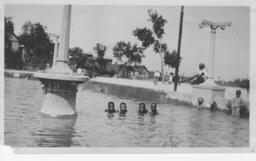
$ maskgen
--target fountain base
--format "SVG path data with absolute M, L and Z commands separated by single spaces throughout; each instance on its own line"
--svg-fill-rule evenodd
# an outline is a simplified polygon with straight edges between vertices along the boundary
M 208 109 L 215 100 L 215 98 L 219 97 L 223 98 L 225 95 L 225 88 L 216 84 L 215 83 L 212 79 L 207 79 L 205 82 L 199 85 L 193 85 L 192 96 L 192 103 L 197 106 L 198 104 L 198 98 L 202 97 L 204 101 L 203 106 L 208 107 Z
M 76 114 L 76 98 L 77 88 L 78 84 L 79 84 L 89 79 L 87 76 L 69 74 L 51 73 L 43 72 L 39 72 L 34 74 L 34 76 L 38 78 L 40 81 L 42 85 L 43 90 L 46 95 L 46 97 L 41 109 L 41 113 L 48 115 L 52 117 L 65 116 L 71 116 Z

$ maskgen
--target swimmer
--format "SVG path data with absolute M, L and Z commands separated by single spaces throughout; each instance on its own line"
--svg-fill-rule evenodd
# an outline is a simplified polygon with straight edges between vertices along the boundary
M 218 109 L 217 104 L 215 101 L 211 104 L 210 109 L 210 111 L 216 111 Z
M 138 109 L 139 114 L 145 114 L 149 111 L 146 109 L 146 107 L 145 103 L 140 103 L 139 106 L 139 111 Z
M 108 109 L 105 110 L 105 112 L 112 113 L 116 113 L 116 111 L 114 107 L 114 102 L 110 101 L 108 104 Z
M 157 104 L 156 103 L 152 103 L 151 106 L 151 110 L 150 114 L 153 115 L 158 115 L 159 114 L 157 110 Z
M 127 107 L 125 103 L 121 103 L 119 109 L 120 109 L 119 114 L 125 114 L 129 111 L 127 111 Z

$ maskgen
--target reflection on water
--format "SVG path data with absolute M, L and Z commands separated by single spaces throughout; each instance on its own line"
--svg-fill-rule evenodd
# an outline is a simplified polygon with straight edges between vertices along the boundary
M 51 118 L 39 113 L 44 97 L 41 90 L 39 81 L 5 78 L 5 144 L 17 147 L 68 147 L 72 146 L 103 147 L 113 147 L 117 146 L 122 147 L 243 147 L 249 145 L 249 123 L 248 119 L 239 119 L 238 117 L 228 116 L 222 112 L 211 112 L 207 110 L 203 110 L 199 111 L 195 108 L 180 105 L 160 104 L 158 106 L 159 115 L 153 116 L 149 114 L 139 115 L 137 111 L 139 102 L 136 100 L 120 98 L 113 96 L 86 90 L 79 91 L 77 99 L 77 108 L 78 114 L 76 117 L 62 118 Z M 103 110 L 107 108 L 107 101 L 114 101 L 117 108 L 121 102 L 126 102 L 128 111 L 125 116 L 121 116 L 117 113 L 109 115 Z M 151 102 L 147 102 L 148 110 Z

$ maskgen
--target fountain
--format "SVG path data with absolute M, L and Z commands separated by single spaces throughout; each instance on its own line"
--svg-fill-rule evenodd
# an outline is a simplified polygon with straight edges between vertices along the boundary
M 54 61 L 52 67 L 43 71 L 39 71 L 33 75 L 41 82 L 43 87 L 46 94 L 46 97 L 40 112 L 47 115 L 54 117 L 61 116 L 68 116 L 76 114 L 76 98 L 77 88 L 78 84 L 82 83 L 90 78 L 83 75 L 74 74 L 67 64 L 68 60 L 69 41 L 70 31 L 71 7 L 71 5 L 64 5 L 62 21 L 62 27 L 60 41 L 60 47 L 58 53 L 54 53 L 54 58 L 56 58 L 56 64 Z
M 203 20 L 201 24 L 198 26 L 201 28 L 206 27 L 210 27 L 211 31 L 210 51 L 209 54 L 208 73 L 209 71 L 208 78 L 204 83 L 197 85 L 193 85 L 193 88 L 192 103 L 196 105 L 198 104 L 197 101 L 198 98 L 203 98 L 205 103 L 204 105 L 207 107 L 211 107 L 210 106 L 215 100 L 215 98 L 220 97 L 218 98 L 223 98 L 225 94 L 225 88 L 216 84 L 214 81 L 214 70 L 215 50 L 215 42 L 216 30 L 219 28 L 223 30 L 227 27 L 229 27 L 231 26 L 231 22 L 218 22 L 220 23 L 212 22 L 207 20 Z

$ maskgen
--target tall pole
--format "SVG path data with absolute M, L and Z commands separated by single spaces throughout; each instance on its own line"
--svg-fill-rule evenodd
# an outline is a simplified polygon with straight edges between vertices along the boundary
M 73 72 L 69 67 L 67 63 L 68 62 L 69 46 L 70 31 L 71 13 L 71 5 L 64 5 L 63 8 L 62 21 L 61 32 L 60 41 L 60 45 L 58 49 L 54 63 L 55 63 L 52 68 L 52 71 L 57 72 L 65 73 L 68 74 L 72 74 Z
M 209 73 L 208 78 L 214 80 L 214 74 L 215 58 L 215 41 L 216 33 L 216 29 L 212 29 L 211 32 L 210 48 L 209 57 L 208 63 L 208 67 Z
M 227 27 L 230 27 L 232 23 L 230 21 L 224 22 L 212 22 L 207 20 L 203 20 L 199 26 L 201 28 L 205 27 L 209 27 L 211 31 L 210 49 L 209 54 L 208 64 L 208 68 L 209 72 L 207 82 L 211 82 L 209 83 L 214 84 L 214 75 L 215 57 L 215 44 L 216 30 L 219 28 L 223 30 Z
M 178 59 L 180 59 L 180 53 L 181 43 L 182 33 L 183 23 L 183 19 L 184 11 L 183 13 L 184 7 L 185 6 L 181 6 L 180 20 L 179 29 L 178 45 L 177 50 Z M 177 91 L 177 87 L 179 80 L 179 67 L 180 63 L 178 62 L 175 67 L 175 74 L 174 79 L 175 77 L 174 81 L 175 79 L 174 84 L 174 91 Z

